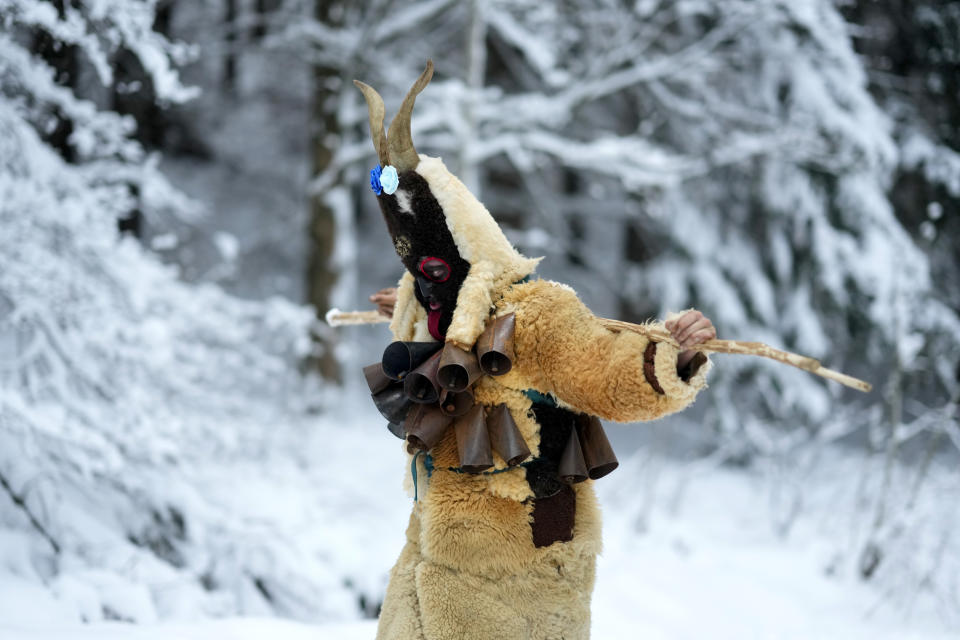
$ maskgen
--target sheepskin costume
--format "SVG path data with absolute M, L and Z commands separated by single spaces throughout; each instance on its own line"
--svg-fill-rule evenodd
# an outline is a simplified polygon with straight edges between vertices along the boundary
M 406 534 L 406 544 L 391 573 L 377 633 L 378 640 L 524 640 L 588 638 L 596 556 L 601 547 L 600 516 L 591 479 L 574 483 L 560 471 L 571 451 L 586 446 L 581 428 L 592 416 L 619 423 L 654 419 L 684 409 L 704 387 L 709 364 L 703 356 L 682 374 L 677 371 L 677 348 L 649 341 L 645 336 L 606 329 L 568 286 L 531 277 L 539 260 L 522 257 L 510 244 L 490 214 L 439 159 L 416 154 L 409 136 L 409 115 L 415 97 L 431 78 L 430 62 L 385 136 L 383 130 L 383 104 L 374 90 L 358 82 L 368 101 L 373 138 L 382 166 L 397 167 L 397 185 L 385 184 L 377 197 L 399 256 L 409 271 L 401 278 L 391 329 L 394 341 L 454 345 L 467 353 L 495 320 L 512 317 L 512 359 L 507 373 L 479 376 L 470 392 L 483 417 L 502 410 L 516 427 L 529 454 L 520 464 L 493 451 L 492 466 L 481 472 L 465 472 L 460 424 L 456 422 L 425 452 L 407 445 L 408 488 L 415 499 Z M 429 289 L 436 284 L 454 287 L 455 300 L 444 310 L 443 295 Z M 440 265 L 432 283 L 425 280 L 425 264 Z

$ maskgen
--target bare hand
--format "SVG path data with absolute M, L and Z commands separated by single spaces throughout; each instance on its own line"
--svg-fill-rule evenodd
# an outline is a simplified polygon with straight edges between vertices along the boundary
M 397 297 L 397 288 L 384 288 L 369 297 L 370 302 L 374 303 L 377 307 L 379 313 L 387 317 L 392 317 Z
M 682 351 L 678 356 L 678 368 L 685 366 L 696 354 L 695 346 L 702 343 L 716 338 L 716 331 L 711 321 L 698 310 L 690 310 L 679 317 L 666 321 L 665 326 L 679 344 Z

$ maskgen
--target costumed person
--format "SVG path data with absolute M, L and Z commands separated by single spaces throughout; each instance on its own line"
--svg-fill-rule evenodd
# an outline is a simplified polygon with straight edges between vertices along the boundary
M 379 621 L 377 640 L 588 639 L 596 557 L 601 547 L 600 515 L 592 483 L 618 466 L 599 419 L 622 422 L 654 419 L 686 408 L 703 388 L 710 363 L 694 346 L 716 336 L 711 322 L 696 310 L 677 315 L 665 322 L 680 347 L 604 327 L 568 286 L 533 277 L 538 260 L 524 257 L 511 245 L 491 215 L 439 159 L 417 154 L 410 135 L 410 118 L 416 96 L 433 76 L 430 62 L 385 133 L 383 100 L 374 89 L 356 80 L 368 103 L 372 137 L 380 163 L 371 173 L 371 183 L 405 273 L 398 284 L 390 328 L 395 341 L 387 346 L 382 361 L 364 369 L 373 398 L 393 433 L 405 440 L 408 487 L 414 501 L 404 548 L 392 570 Z M 379 304 L 391 301 L 390 291 L 381 291 L 371 299 Z

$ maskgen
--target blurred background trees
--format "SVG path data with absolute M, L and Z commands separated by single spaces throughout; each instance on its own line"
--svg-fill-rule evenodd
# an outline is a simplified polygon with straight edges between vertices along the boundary
M 364 102 L 350 81 L 360 77 L 385 96 L 389 118 L 429 57 L 437 67 L 435 79 L 418 103 L 412 126 L 418 151 L 439 156 L 479 195 L 523 253 L 546 256 L 540 275 L 572 284 L 596 313 L 636 321 L 693 305 L 708 313 L 724 337 L 767 341 L 870 380 L 878 391 L 862 397 L 795 370 L 758 360 L 723 358 L 696 409 L 661 425 L 620 434 L 619 447 L 656 447 L 692 465 L 729 463 L 764 470 L 773 486 L 775 526 L 786 535 L 803 511 L 806 480 L 823 469 L 833 442 L 856 454 L 862 464 L 836 565 L 911 591 L 946 591 L 960 559 L 956 541 L 945 540 L 957 514 L 936 508 L 937 496 L 956 479 L 960 387 L 960 3 L 850 0 L 662 0 L 567 2 L 421 0 L 417 2 L 306 0 L 0 1 L 0 226 L 0 328 L 3 448 L 4 523 L 28 528 L 61 556 L 70 525 L 50 504 L 93 504 L 107 485 L 130 523 L 108 525 L 129 543 L 211 594 L 237 574 L 246 585 L 223 610 L 270 610 L 307 617 L 317 581 L 298 574 L 294 555 L 272 572 L 252 568 L 261 543 L 232 550 L 197 543 L 181 529 L 228 526 L 185 499 L 101 459 L 128 460 L 144 436 L 177 461 L 190 446 L 242 460 L 279 436 L 261 424 L 286 422 L 277 456 L 292 456 L 306 415 L 328 407 L 322 390 L 357 384 L 356 366 L 375 359 L 385 340 L 382 327 L 339 336 L 295 305 L 309 304 L 318 318 L 331 306 L 363 307 L 367 293 L 396 281 L 401 272 L 366 184 L 373 157 Z M 159 477 L 173 472 L 166 457 L 142 461 Z M 243 436 L 225 436 L 216 426 L 240 417 Z M 352 586 L 368 608 L 377 588 Z M 154 363 L 170 339 L 181 346 Z M 326 383 L 297 371 L 319 371 Z M 293 574 L 295 588 L 276 587 Z

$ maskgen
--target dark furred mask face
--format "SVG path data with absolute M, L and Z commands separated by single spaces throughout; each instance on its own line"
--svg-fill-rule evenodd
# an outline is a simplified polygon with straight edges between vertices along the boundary
M 431 334 L 436 338 L 445 334 L 452 318 L 460 288 L 471 266 L 461 257 L 447 225 L 442 208 L 432 194 L 425 179 L 414 171 L 406 171 L 399 176 L 399 186 L 393 195 L 382 193 L 377 199 L 398 255 L 407 269 L 416 280 L 415 292 L 417 299 L 428 313 Z

